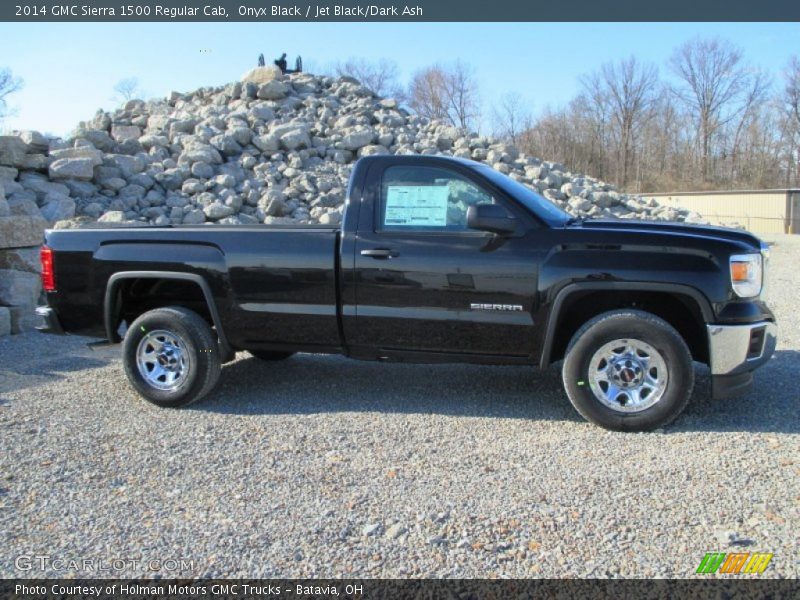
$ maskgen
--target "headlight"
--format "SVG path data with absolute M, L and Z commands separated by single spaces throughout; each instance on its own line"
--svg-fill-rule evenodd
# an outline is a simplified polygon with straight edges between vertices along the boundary
M 762 254 L 745 254 L 743 255 L 734 255 L 730 257 L 730 274 L 732 287 L 736 294 L 741 297 L 753 297 L 757 296 L 761 293 L 763 273 L 762 258 Z

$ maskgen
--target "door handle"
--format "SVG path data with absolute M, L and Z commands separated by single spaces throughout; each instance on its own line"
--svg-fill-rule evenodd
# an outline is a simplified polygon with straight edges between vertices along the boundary
M 383 259 L 395 257 L 400 254 L 390 249 L 384 248 L 376 248 L 374 249 L 367 249 L 361 250 L 360 255 L 370 257 L 377 259 Z

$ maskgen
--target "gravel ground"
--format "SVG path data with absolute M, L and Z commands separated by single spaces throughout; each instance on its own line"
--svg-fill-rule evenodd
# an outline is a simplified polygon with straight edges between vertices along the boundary
M 800 282 L 800 239 L 780 238 L 773 249 L 768 296 L 780 322 L 780 341 L 776 357 L 757 374 L 756 391 L 743 398 L 715 402 L 710 399 L 707 369 L 698 366 L 698 386 L 685 415 L 664 431 L 647 434 L 613 434 L 582 421 L 567 402 L 556 368 L 540 373 L 520 367 L 418 366 L 365 363 L 304 354 L 270 366 L 244 354 L 223 369 L 222 384 L 203 402 L 183 411 L 160 410 L 142 401 L 127 385 L 115 350 L 90 351 L 81 339 L 26 335 L 0 339 L 0 577 L 87 576 L 97 571 L 19 569 L 18 557 L 45 554 L 60 560 L 127 561 L 124 571 L 99 571 L 104 576 L 357 577 L 691 577 L 706 551 L 768 551 L 775 555 L 763 577 L 797 577 L 800 566 L 800 414 L 800 392 L 795 378 L 800 369 L 800 318 L 794 309 Z M 170 558 L 194 562 L 176 571 Z

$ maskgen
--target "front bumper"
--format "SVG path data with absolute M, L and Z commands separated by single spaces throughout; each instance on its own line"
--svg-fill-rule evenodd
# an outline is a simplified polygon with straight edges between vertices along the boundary
M 54 310 L 47 306 L 40 306 L 35 309 L 36 314 L 43 320 L 36 328 L 39 332 L 64 335 L 65 333 Z
M 710 364 L 712 379 L 712 397 L 717 398 L 724 398 L 746 393 L 752 386 L 753 379 L 752 372 L 769 360 L 774 352 L 777 341 L 777 326 L 772 321 L 761 321 L 755 323 L 739 325 L 723 325 L 713 324 L 707 325 Z

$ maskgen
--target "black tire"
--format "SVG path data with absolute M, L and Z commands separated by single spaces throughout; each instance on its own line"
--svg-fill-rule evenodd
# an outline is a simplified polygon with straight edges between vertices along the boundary
M 165 307 L 146 312 L 136 319 L 128 329 L 123 342 L 123 363 L 128 380 L 137 392 L 148 401 L 160 407 L 182 407 L 200 399 L 213 389 L 219 379 L 221 366 L 217 338 L 208 323 L 195 312 L 181 307 Z M 180 356 L 184 357 L 188 368 L 181 376 L 183 380 L 176 380 L 174 389 L 159 389 L 156 384 L 167 385 L 167 382 L 152 382 L 147 379 L 140 368 L 137 359 L 141 344 L 147 335 L 159 331 L 169 332 L 178 343 L 173 346 L 181 351 Z M 149 362 L 142 367 L 147 371 L 153 373 Z
M 249 350 L 248 352 L 253 356 L 263 361 L 271 362 L 284 360 L 292 356 L 295 353 L 291 352 L 272 351 L 264 350 Z
M 684 410 L 691 396 L 694 384 L 694 373 L 691 354 L 683 338 L 670 324 L 653 314 L 637 310 L 618 310 L 600 314 L 583 325 L 573 336 L 567 349 L 562 371 L 563 383 L 570 401 L 575 408 L 585 419 L 606 429 L 630 432 L 649 431 L 669 424 Z M 620 408 L 614 409 L 605 404 L 592 389 L 592 385 L 602 393 L 608 390 L 608 383 L 598 382 L 598 378 L 590 379 L 590 366 L 596 352 L 600 356 L 605 345 L 620 339 L 630 340 L 656 350 L 666 369 L 666 379 L 659 399 L 651 406 L 646 406 L 647 398 L 642 399 L 642 409 L 635 412 L 626 412 L 624 406 L 630 399 L 623 387 L 617 397 Z M 639 363 L 634 363 L 634 371 L 627 371 L 621 379 L 625 385 L 632 385 L 631 377 L 640 377 Z M 600 359 L 594 366 L 607 365 L 611 369 L 617 368 L 614 360 L 604 362 Z M 605 396 L 613 396 L 615 392 L 608 392 Z M 625 370 L 627 362 L 620 365 Z

